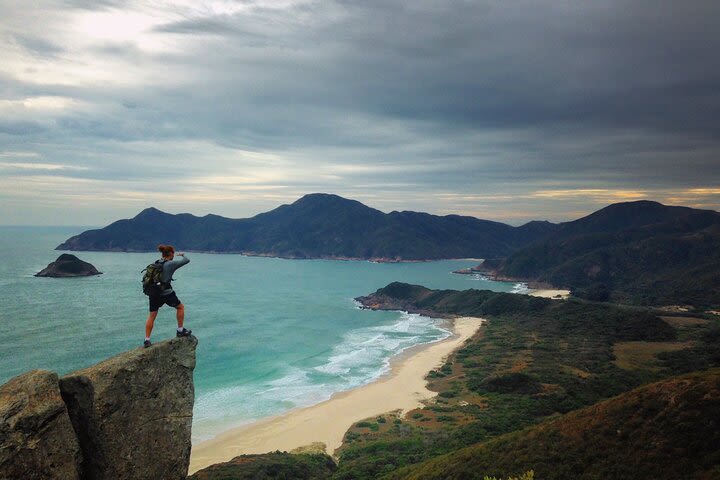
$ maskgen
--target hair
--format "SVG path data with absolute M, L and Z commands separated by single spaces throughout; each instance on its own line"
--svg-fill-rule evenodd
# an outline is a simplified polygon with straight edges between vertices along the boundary
M 160 245 L 157 247 L 159 252 L 160 251 L 163 257 L 167 257 L 174 253 L 175 250 L 173 246 L 169 245 Z

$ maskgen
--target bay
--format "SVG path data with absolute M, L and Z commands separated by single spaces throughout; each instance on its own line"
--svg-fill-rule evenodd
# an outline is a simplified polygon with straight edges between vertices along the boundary
M 507 292 L 518 288 L 513 283 L 495 282 L 472 276 L 452 274 L 453 270 L 475 265 L 477 261 L 465 260 L 386 264 L 359 261 L 295 260 L 234 255 L 187 253 L 192 262 L 176 272 L 174 286 L 186 309 L 186 324 L 199 338 L 195 376 L 196 398 L 192 440 L 203 440 L 229 428 L 327 399 L 334 393 L 366 384 L 387 371 L 391 357 L 414 345 L 440 340 L 449 335 L 438 320 L 399 312 L 376 312 L 359 309 L 352 298 L 372 292 L 395 280 L 437 288 L 481 288 Z M 95 265 L 104 275 L 69 279 L 37 278 L 33 276 L 61 253 L 53 248 L 86 227 L 0 227 L 0 347 L 0 383 L 33 368 L 49 369 L 61 375 L 88 366 L 126 350 L 142 345 L 148 303 L 140 288 L 141 269 L 158 257 L 152 253 L 74 252 L 78 257 Z M 156 321 L 152 341 L 173 337 L 176 327 L 174 310 L 163 306 Z

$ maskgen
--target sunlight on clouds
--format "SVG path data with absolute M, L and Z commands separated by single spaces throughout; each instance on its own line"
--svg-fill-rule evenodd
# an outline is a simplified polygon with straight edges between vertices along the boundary
M 3 151 L 5 152 L 0 152 L 0 158 L 36 158 L 41 156 L 36 152 L 9 151 L 8 151 Z
M 134 12 L 124 12 L 118 9 L 114 9 L 109 11 L 93 12 L 88 12 L 80 15 L 75 26 L 75 31 L 87 37 L 97 40 L 110 40 L 119 41 L 135 39 L 139 35 L 147 31 L 159 21 L 151 16 Z
M 74 170 L 81 171 L 88 170 L 88 167 L 83 167 L 67 165 L 46 163 L 33 163 L 11 162 L 0 162 L 0 169 L 12 169 L 35 170 Z
M 690 188 L 683 192 L 689 195 L 697 195 L 701 196 L 708 195 L 720 195 L 720 188 Z
M 474 202 L 497 201 L 513 200 L 519 198 L 519 195 L 505 194 L 477 194 L 455 193 L 439 193 L 435 196 L 442 200 L 449 200 L 458 202 Z
M 349 163 L 347 164 L 333 164 L 321 166 L 323 169 L 332 172 L 336 172 L 340 174 L 373 173 L 373 174 L 381 172 L 388 173 L 408 171 L 408 165 L 400 163 L 396 164 L 373 164 Z M 417 165 L 413 166 L 413 171 L 416 172 L 440 170 L 447 168 L 439 163 L 426 165 Z
M 606 201 L 630 201 L 648 198 L 648 193 L 645 191 L 621 190 L 600 189 L 564 189 L 560 190 L 542 190 L 534 192 L 529 196 L 538 198 L 567 199 L 578 197 L 583 197 L 591 199 Z
M 42 110 L 53 110 L 64 109 L 77 104 L 78 102 L 72 98 L 53 96 L 43 96 L 39 97 L 30 97 L 23 100 L 22 101 L 24 108 Z
M 264 1 L 258 0 L 251 2 L 239 2 L 236 0 L 175 0 L 162 2 L 168 8 L 182 11 L 186 14 L 194 14 L 198 16 L 219 15 L 230 15 L 244 11 L 255 9 L 285 9 L 297 5 L 309 3 L 307 0 L 303 1 L 293 0 L 269 0 Z
M 60 111 L 85 105 L 83 103 L 73 98 L 57 96 L 39 96 L 37 97 L 29 97 L 19 100 L 0 100 L 0 112 L 5 113 L 28 111 L 30 113 L 35 113 Z
M 204 185 L 209 186 L 221 186 L 225 187 L 232 186 L 237 186 L 240 188 L 246 188 L 250 186 L 268 182 L 280 181 L 286 178 L 286 175 L 281 173 L 275 174 L 268 172 L 265 174 L 259 174 L 243 176 L 233 175 L 223 175 L 203 176 L 186 180 L 185 184 L 192 186 Z M 283 188 L 283 186 L 271 185 L 263 185 L 262 188 Z

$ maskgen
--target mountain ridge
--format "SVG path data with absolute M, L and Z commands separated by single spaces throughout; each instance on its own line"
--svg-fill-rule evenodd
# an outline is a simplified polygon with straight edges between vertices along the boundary
M 579 219 L 557 224 L 546 221 L 534 220 L 519 226 L 511 226 L 500 222 L 453 214 L 441 216 L 406 210 L 386 213 L 353 200 L 332 194 L 315 193 L 306 195 L 293 202 L 248 218 L 234 219 L 211 214 L 200 217 L 188 213 L 170 214 L 153 207 L 145 208 L 133 218 L 118 220 L 103 228 L 85 231 L 68 239 L 58 246 L 57 250 L 94 251 L 153 251 L 158 243 L 171 243 L 184 250 L 298 258 L 336 258 L 401 261 L 445 259 L 450 258 L 488 258 L 508 256 L 521 249 L 541 241 L 559 240 L 585 234 L 612 233 L 659 224 L 668 225 L 692 218 L 698 221 L 709 216 L 717 216 L 718 212 L 666 205 L 650 201 L 625 202 L 610 205 Z
M 717 306 L 720 296 L 720 214 L 717 211 L 665 206 L 656 202 L 643 201 L 612 205 L 580 219 L 560 225 L 558 229 L 543 239 L 517 250 L 506 257 L 487 260 L 472 271 L 483 271 L 499 278 L 515 279 L 548 284 L 571 289 L 574 295 L 596 301 L 611 301 L 649 305 L 664 305 Z
M 296 201 L 246 219 L 232 219 L 211 214 L 201 217 L 185 213 L 172 215 L 153 207 L 146 208 L 133 218 L 116 221 L 101 229 L 89 230 L 70 238 L 58 246 L 57 250 L 122 251 L 153 251 L 158 243 L 173 243 L 178 249 L 188 250 L 297 258 L 338 258 L 395 261 L 474 257 L 481 258 L 507 254 L 554 229 L 556 224 L 531 222 L 518 228 L 498 222 L 457 215 L 438 216 L 422 212 L 394 211 L 387 214 L 356 201 L 331 194 L 307 194 Z

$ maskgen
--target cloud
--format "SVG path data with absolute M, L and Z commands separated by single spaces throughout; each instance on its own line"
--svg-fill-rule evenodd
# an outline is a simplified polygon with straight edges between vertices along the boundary
M 560 219 L 644 192 L 649 196 L 720 206 L 720 167 L 720 66 L 715 58 L 720 46 L 720 4 L 704 0 L 682 5 L 670 0 L 588 2 L 402 1 L 298 1 L 59 1 L 46 0 L 28 4 L 0 3 L 0 93 L 0 142 L 4 151 L 36 151 L 39 164 L 69 166 L 62 175 L 96 183 L 99 197 L 111 198 L 110 182 L 124 183 L 126 192 L 98 218 L 109 219 L 146 194 L 144 179 L 172 177 L 177 195 L 195 199 L 212 210 L 211 196 L 193 197 L 195 191 L 214 179 L 222 188 L 216 211 L 236 217 L 255 213 L 311 191 L 330 191 L 365 200 L 382 209 L 409 209 L 523 219 L 540 218 Z M 232 196 L 250 188 L 267 193 L 261 200 Z M 2 177 L 27 175 L 30 168 L 1 169 Z M 37 213 L 39 223 L 56 217 Z M 701 200 L 691 190 L 705 189 Z M 181 207 L 193 211 L 190 200 Z
M 80 167 L 76 166 L 55 164 L 43 163 L 6 162 L 0 162 L 0 170 L 8 169 L 21 170 L 48 170 L 52 171 L 57 170 L 87 170 L 87 167 Z

